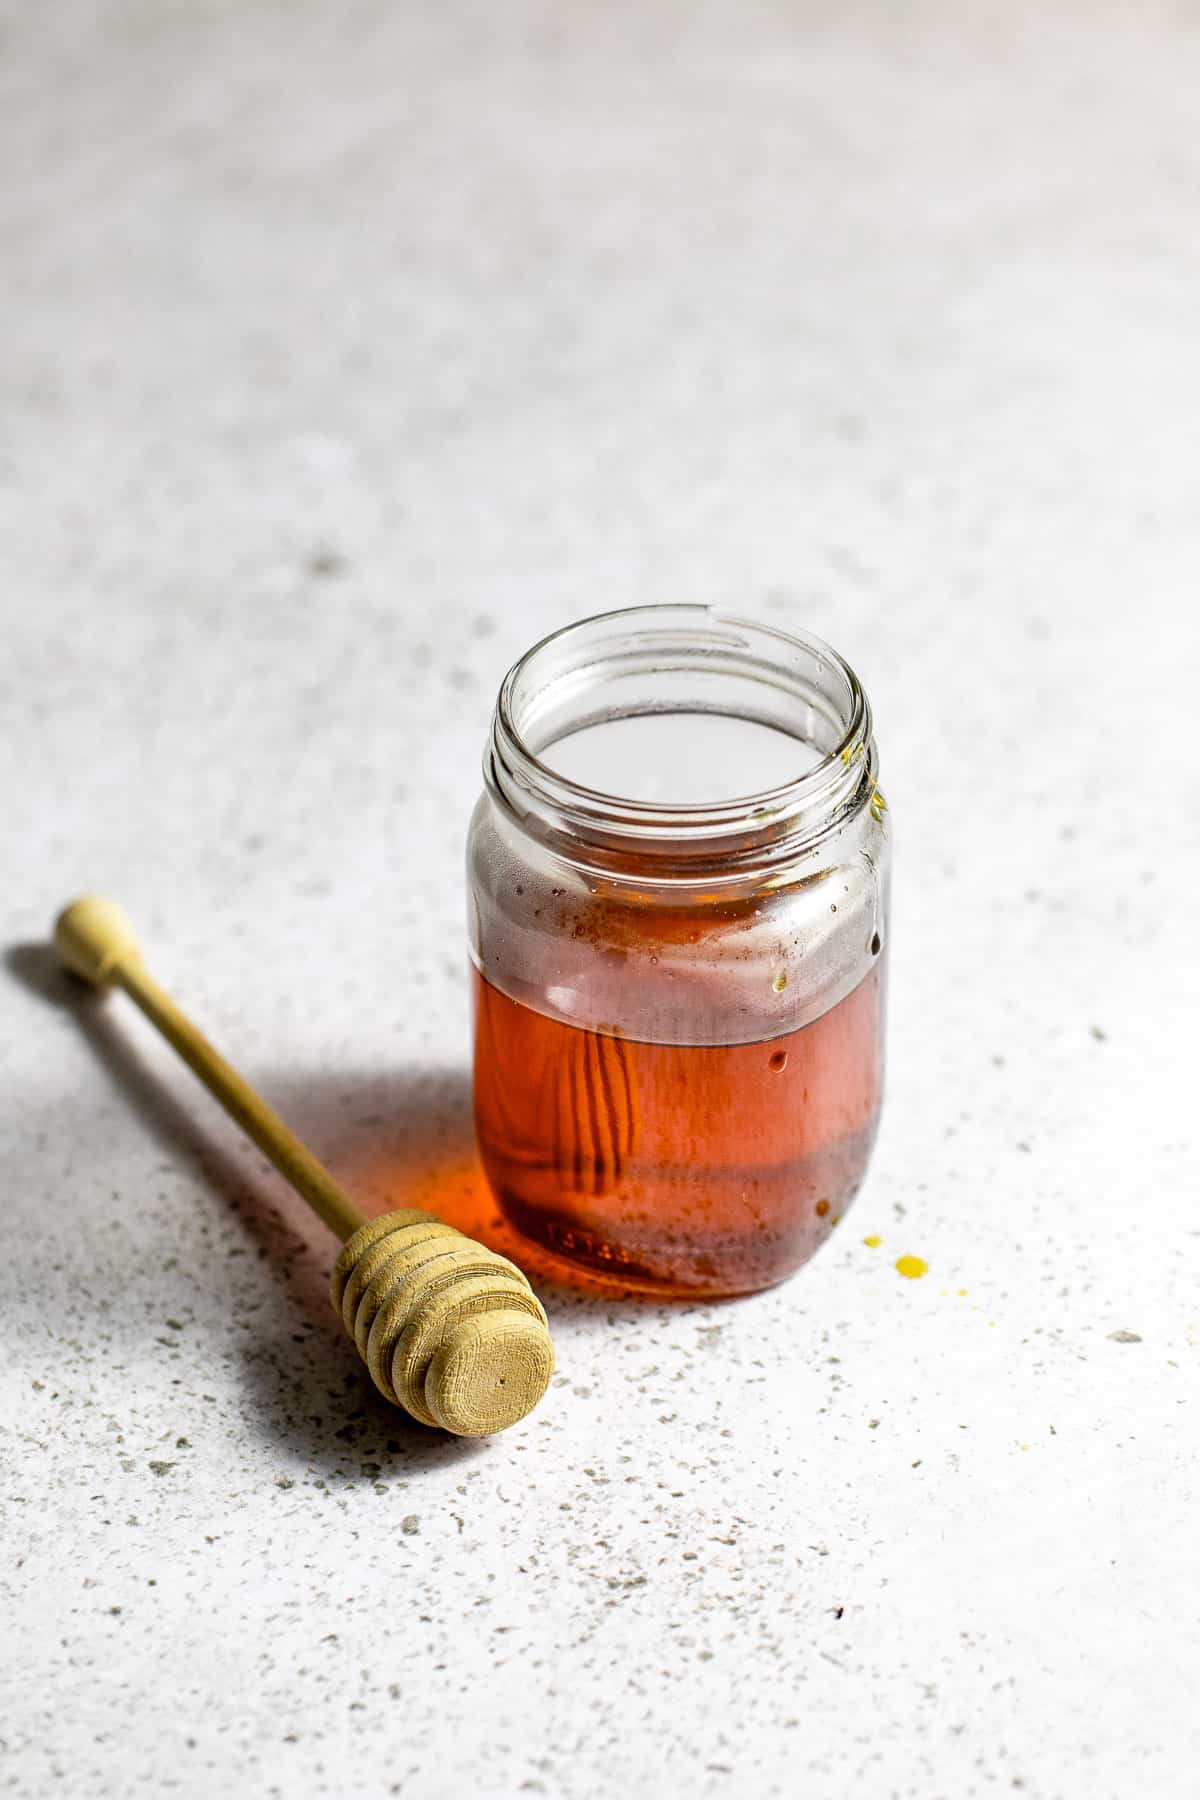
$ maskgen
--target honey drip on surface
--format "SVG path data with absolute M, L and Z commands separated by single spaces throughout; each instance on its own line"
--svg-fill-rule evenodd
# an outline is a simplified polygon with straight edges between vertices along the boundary
M 520 1232 L 558 1255 L 633 1286 L 669 1294 L 731 1294 L 766 1287 L 791 1273 L 823 1243 L 861 1183 L 875 1133 L 882 1084 L 881 971 L 877 963 L 854 991 L 811 1025 L 764 1042 L 717 1046 L 650 1043 L 562 1023 L 513 1000 L 474 973 L 476 1126 L 484 1169 L 504 1212 Z

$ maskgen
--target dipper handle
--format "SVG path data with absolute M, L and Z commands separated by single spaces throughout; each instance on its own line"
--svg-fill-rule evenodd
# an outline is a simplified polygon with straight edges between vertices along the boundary
M 340 1240 L 346 1240 L 364 1224 L 364 1216 L 305 1145 L 208 1040 L 147 972 L 133 927 L 119 905 L 98 896 L 84 896 L 67 907 L 56 922 L 55 944 L 62 961 L 75 973 L 100 989 L 114 983 L 124 989 L 237 1123 Z

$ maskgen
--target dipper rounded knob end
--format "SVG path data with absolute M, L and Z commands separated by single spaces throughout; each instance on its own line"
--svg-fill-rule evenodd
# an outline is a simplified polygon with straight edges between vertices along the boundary
M 59 916 L 54 930 L 54 941 L 60 959 L 76 975 L 98 987 L 107 983 L 119 962 L 140 962 L 142 954 L 133 928 L 125 913 L 115 902 L 96 895 L 85 895 L 70 903 Z

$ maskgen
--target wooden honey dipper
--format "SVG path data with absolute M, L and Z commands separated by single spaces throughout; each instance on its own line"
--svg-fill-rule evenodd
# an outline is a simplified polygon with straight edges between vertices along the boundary
M 89 895 L 70 904 L 56 921 L 55 946 L 65 966 L 99 989 L 115 984 L 124 989 L 232 1117 L 343 1243 L 331 1277 L 331 1300 L 380 1392 L 421 1422 L 461 1436 L 487 1436 L 517 1422 L 537 1404 L 548 1386 L 555 1362 L 545 1312 L 518 1267 L 423 1210 L 397 1210 L 367 1221 L 316 1158 L 207 1040 L 146 970 L 132 927 L 118 905 Z

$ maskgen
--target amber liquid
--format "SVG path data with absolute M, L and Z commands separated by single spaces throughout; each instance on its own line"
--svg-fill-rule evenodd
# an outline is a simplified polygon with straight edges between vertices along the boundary
M 883 972 L 878 962 L 855 990 L 821 1017 L 792 1033 L 763 1042 L 711 1047 L 643 1042 L 563 1024 L 507 997 L 474 973 L 476 1127 L 484 1168 L 502 1208 L 516 1228 L 555 1254 L 629 1285 L 665 1293 L 718 1295 L 752 1291 L 781 1280 L 812 1255 L 840 1219 L 861 1183 L 875 1133 L 882 1090 Z

